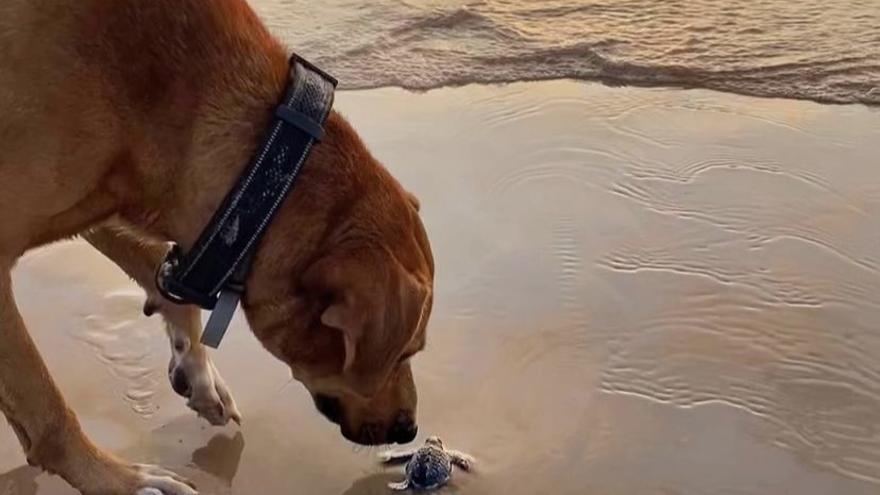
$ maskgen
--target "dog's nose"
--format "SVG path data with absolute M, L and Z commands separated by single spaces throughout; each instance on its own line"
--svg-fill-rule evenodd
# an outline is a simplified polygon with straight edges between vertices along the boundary
M 388 434 L 388 441 L 392 443 L 404 444 L 412 442 L 418 434 L 418 427 L 410 414 L 401 413 L 391 427 Z

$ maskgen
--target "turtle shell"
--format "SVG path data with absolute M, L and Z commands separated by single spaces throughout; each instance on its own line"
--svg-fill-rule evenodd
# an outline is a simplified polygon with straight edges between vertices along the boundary
M 452 465 L 450 456 L 443 450 L 434 446 L 428 445 L 418 450 L 406 466 L 406 471 L 407 479 L 412 487 L 419 489 L 430 489 L 437 488 L 447 483 L 451 477 Z

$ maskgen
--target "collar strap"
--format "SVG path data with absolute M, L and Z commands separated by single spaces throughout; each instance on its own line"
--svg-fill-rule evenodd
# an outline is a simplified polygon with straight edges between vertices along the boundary
M 332 108 L 337 81 L 304 59 L 294 56 L 291 60 L 291 80 L 284 99 L 274 112 L 274 118 L 259 150 L 203 231 L 191 250 L 185 253 L 176 245 L 172 247 L 157 274 L 157 288 L 167 299 L 180 304 L 193 304 L 213 312 L 202 336 L 202 343 L 217 348 L 245 289 L 244 285 L 254 250 L 279 207 L 290 191 L 314 144 L 322 139 L 324 132 L 323 125 Z

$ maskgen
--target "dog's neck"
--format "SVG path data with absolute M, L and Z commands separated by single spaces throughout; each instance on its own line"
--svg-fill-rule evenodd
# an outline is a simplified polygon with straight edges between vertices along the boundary
M 188 252 L 239 178 L 265 138 L 275 109 L 289 84 L 288 53 L 269 33 L 243 0 L 217 0 L 207 9 L 203 0 L 122 0 L 118 3 L 92 2 L 108 12 L 106 17 L 93 13 L 83 17 L 100 20 L 84 28 L 91 39 L 97 36 L 103 43 L 85 47 L 102 73 L 116 77 L 106 91 L 120 110 L 118 119 L 127 139 L 119 155 L 125 159 L 115 169 L 108 188 L 117 199 L 117 211 L 149 236 L 175 242 Z M 370 154 L 353 128 L 335 111 L 325 121 L 325 135 L 320 145 L 313 148 L 293 190 L 271 225 L 333 225 L 327 229 L 268 229 L 265 245 L 279 249 L 260 248 L 252 273 L 268 260 L 284 258 L 303 264 L 323 241 L 339 244 L 360 234 L 342 219 L 353 219 L 351 211 L 341 211 L 340 204 L 349 208 L 368 192 L 384 191 L 381 197 L 396 195 L 397 184 Z
M 125 200 L 124 216 L 158 237 L 176 242 L 185 250 L 189 249 L 240 176 L 265 137 L 272 115 L 288 84 L 289 69 L 287 52 L 269 34 L 243 0 L 221 0 L 207 9 L 202 2 L 183 0 L 168 8 L 135 7 L 140 24 L 134 33 L 127 30 L 124 39 L 109 40 L 126 64 L 119 98 L 138 121 L 132 128 L 134 175 L 129 182 L 142 188 Z M 331 125 L 324 142 L 333 142 L 334 133 Z

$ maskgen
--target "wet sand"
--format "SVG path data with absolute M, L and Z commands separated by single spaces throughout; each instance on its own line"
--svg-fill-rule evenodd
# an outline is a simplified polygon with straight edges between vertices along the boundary
M 698 90 L 633 89 L 560 81 L 495 87 L 473 86 L 418 94 L 392 89 L 340 93 L 337 106 L 358 128 L 377 156 L 421 199 L 438 266 L 436 307 L 427 351 L 415 358 L 422 435 L 434 434 L 481 459 L 476 475 L 458 473 L 448 494 L 872 494 L 880 492 L 880 329 L 880 112 L 864 107 L 749 98 Z M 243 427 L 213 428 L 196 418 L 172 392 L 164 376 L 169 354 L 159 319 L 140 316 L 141 295 L 124 277 L 81 242 L 67 242 L 28 255 L 15 271 L 16 295 L 29 326 L 60 386 L 94 440 L 135 461 L 160 463 L 192 477 L 208 494 L 301 493 L 339 495 L 380 494 L 395 471 L 384 472 L 374 464 L 375 450 L 355 449 L 315 412 L 305 391 L 262 349 L 239 319 L 215 357 L 245 416 Z M 10 429 L 0 426 L 0 494 L 71 494 L 63 482 L 26 467 Z

